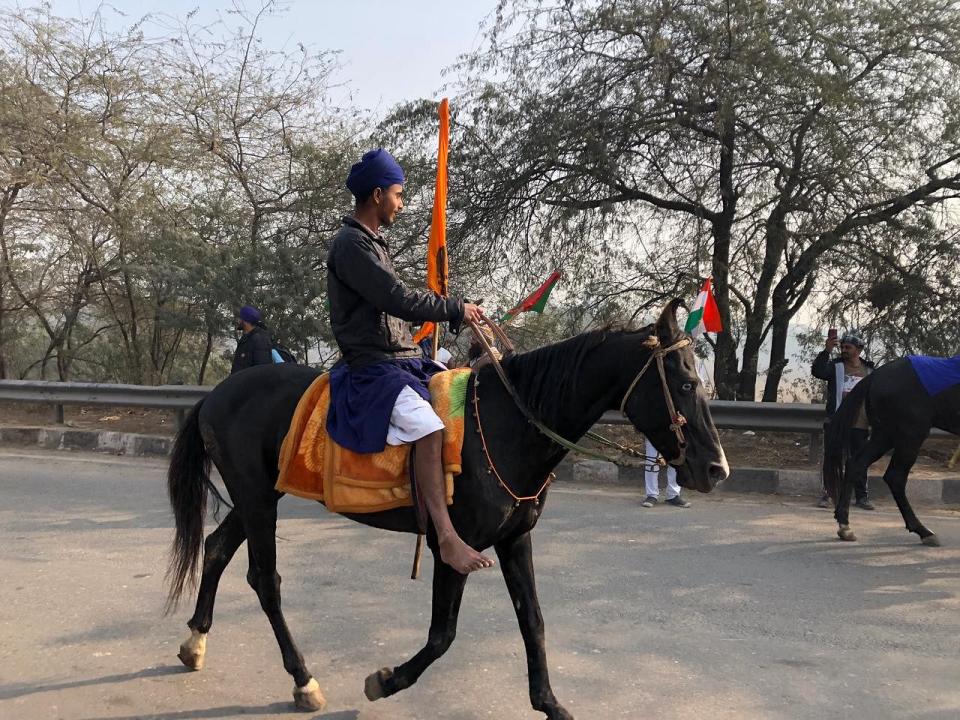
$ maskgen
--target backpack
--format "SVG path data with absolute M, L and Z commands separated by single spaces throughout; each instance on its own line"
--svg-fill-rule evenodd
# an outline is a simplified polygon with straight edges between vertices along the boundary
M 292 352 L 278 341 L 273 341 L 271 354 L 275 364 L 284 363 L 290 363 L 297 364 L 298 362 Z

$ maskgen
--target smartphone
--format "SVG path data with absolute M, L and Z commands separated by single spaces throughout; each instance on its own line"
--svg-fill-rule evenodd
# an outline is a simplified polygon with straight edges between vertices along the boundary
M 828 328 L 828 339 L 836 341 L 838 336 L 838 332 L 837 328 Z

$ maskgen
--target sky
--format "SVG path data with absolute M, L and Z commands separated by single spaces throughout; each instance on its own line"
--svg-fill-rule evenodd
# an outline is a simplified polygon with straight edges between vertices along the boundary
M 299 42 L 314 50 L 338 50 L 341 68 L 335 79 L 346 86 L 334 92 L 333 101 L 381 114 L 397 103 L 424 97 L 440 98 L 445 79 L 441 72 L 452 65 L 460 55 L 482 47 L 483 39 L 480 23 L 496 8 L 497 0 L 290 0 L 278 4 L 283 11 L 263 21 L 260 35 L 271 49 L 296 48 Z M 197 21 L 213 20 L 236 3 L 227 0 L 77 0 L 52 0 L 53 14 L 71 17 L 91 17 L 99 6 L 109 27 L 131 24 L 145 15 L 162 13 L 182 17 L 199 8 Z M 28 7 L 38 4 L 22 0 L 0 0 L 0 6 Z M 260 8 L 259 0 L 237 1 L 253 14 Z

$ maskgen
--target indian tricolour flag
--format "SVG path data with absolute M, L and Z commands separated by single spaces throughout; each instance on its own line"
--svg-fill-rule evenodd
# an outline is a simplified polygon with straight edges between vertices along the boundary
M 704 332 L 712 332 L 717 333 L 723 330 L 718 307 L 712 293 L 712 278 L 707 278 L 701 288 L 694 306 L 688 317 L 685 327 L 685 332 L 689 333 L 695 338 Z

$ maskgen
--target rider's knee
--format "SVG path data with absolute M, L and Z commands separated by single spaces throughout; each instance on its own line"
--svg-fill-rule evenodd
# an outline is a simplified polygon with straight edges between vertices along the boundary
M 439 449 L 442 444 L 442 430 L 437 430 L 423 437 L 415 442 L 415 447 L 419 449 L 434 448 Z

